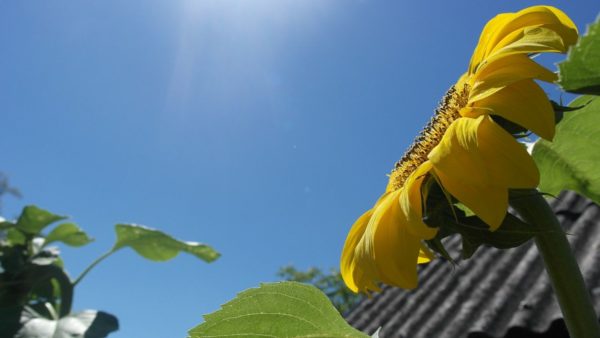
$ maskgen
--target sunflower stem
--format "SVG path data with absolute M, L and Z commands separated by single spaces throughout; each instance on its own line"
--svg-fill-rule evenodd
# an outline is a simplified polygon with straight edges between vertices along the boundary
M 600 338 L 600 326 L 592 303 L 581 273 L 565 234 L 552 210 L 542 195 L 537 190 L 529 190 L 511 198 L 511 204 L 527 222 L 537 227 L 539 231 L 535 238 L 536 245 L 542 257 L 563 314 L 564 319 L 571 338 Z

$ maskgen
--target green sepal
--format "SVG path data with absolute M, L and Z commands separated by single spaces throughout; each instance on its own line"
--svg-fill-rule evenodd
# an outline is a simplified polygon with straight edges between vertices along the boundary
M 437 236 L 433 238 L 425 241 L 428 247 L 439 255 L 453 264 L 455 264 L 455 262 L 444 246 L 441 240 L 444 237 L 438 236 L 440 237 Z
M 496 123 L 509 133 L 519 138 L 524 137 L 526 137 L 529 133 L 527 129 L 509 120 L 498 115 L 491 115 L 492 119 Z
M 505 219 L 497 230 L 493 232 L 489 230 L 489 226 L 476 216 L 467 217 L 455 223 L 449 222 L 450 226 L 455 228 L 457 232 L 461 234 L 462 238 L 462 245 L 463 249 L 462 254 L 463 258 L 470 258 L 475 252 L 479 246 L 486 245 L 501 249 L 506 249 L 520 246 L 532 238 L 537 232 L 528 224 L 511 214 L 507 212 Z
M 563 105 L 552 100 L 550 100 L 550 102 L 553 108 L 553 110 L 555 114 L 555 124 L 557 124 L 562 121 L 565 112 L 569 112 L 577 110 L 585 106 L 586 105 L 577 106 L 573 107 L 569 106 L 563 106 Z
M 462 242 L 462 259 L 470 258 L 482 244 L 501 249 L 505 249 L 519 246 L 529 240 L 537 233 L 533 227 L 508 212 L 501 225 L 495 231 L 491 231 L 488 225 L 476 216 L 471 216 L 466 213 L 467 208 L 457 203 L 449 204 L 441 188 L 437 183 L 431 186 L 426 204 L 423 222 L 429 226 L 441 229 L 433 242 L 427 242 L 432 249 L 447 259 L 448 255 L 440 240 L 454 234 L 460 234 Z

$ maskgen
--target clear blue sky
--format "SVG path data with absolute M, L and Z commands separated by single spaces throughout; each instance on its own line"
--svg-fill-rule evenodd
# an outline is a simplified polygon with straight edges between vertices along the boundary
M 83 249 L 62 248 L 70 275 L 75 275 L 114 243 L 114 223 L 133 222 L 161 229 L 181 239 L 210 243 L 224 255 L 211 265 L 182 254 L 169 263 L 150 263 L 126 249 L 99 265 L 76 290 L 74 310 L 99 309 L 118 315 L 122 327 L 112 338 L 160 338 L 185 337 L 187 330 L 202 321 L 201 315 L 215 310 L 241 290 L 275 279 L 278 267 L 291 263 L 301 268 L 337 266 L 340 251 L 351 223 L 374 202 L 386 185 L 386 174 L 429 117 L 444 92 L 465 70 L 479 34 L 487 20 L 499 12 L 512 11 L 537 3 L 526 1 L 423 1 L 329 0 L 57 1 L 0 1 L 0 90 L 2 162 L 0 167 L 25 194 L 22 200 L 6 198 L 4 214 L 13 218 L 25 204 L 35 204 L 55 212 L 69 215 L 97 240 Z M 581 28 L 594 19 L 600 8 L 597 0 L 548 2 L 565 10 Z

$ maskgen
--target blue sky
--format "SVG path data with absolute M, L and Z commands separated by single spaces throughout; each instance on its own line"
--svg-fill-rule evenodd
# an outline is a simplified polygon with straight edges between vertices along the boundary
M 5 199 L 4 215 L 15 217 L 24 204 L 32 204 L 70 216 L 97 240 L 83 249 L 62 248 L 70 275 L 76 276 L 91 261 L 112 246 L 116 222 L 135 222 L 163 230 L 178 238 L 209 243 L 224 255 L 211 265 L 183 255 L 167 263 L 150 263 L 127 249 L 103 262 L 76 289 L 74 310 L 99 309 L 118 315 L 122 329 L 110 337 L 184 337 L 188 329 L 201 322 L 201 315 L 213 311 L 241 290 L 276 279 L 277 268 L 290 263 L 300 267 L 335 267 L 350 224 L 374 202 L 386 185 L 386 174 L 430 116 L 444 93 L 464 71 L 484 23 L 499 12 L 513 11 L 538 2 L 474 1 L 421 1 L 332 0 L 58 1 L 0 1 L 0 90 L 2 162 L 0 167 L 24 193 L 24 199 Z M 580 27 L 594 20 L 599 9 L 597 1 L 548 1 L 567 12 Z M 556 97 L 559 91 L 549 87 L 549 94 Z

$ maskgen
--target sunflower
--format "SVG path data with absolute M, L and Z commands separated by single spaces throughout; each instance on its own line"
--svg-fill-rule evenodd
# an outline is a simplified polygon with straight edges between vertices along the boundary
M 546 52 L 564 53 L 578 38 L 577 27 L 562 11 L 550 6 L 533 6 L 514 13 L 504 13 L 495 17 L 486 24 L 469 64 L 468 70 L 445 95 L 433 117 L 391 172 L 386 190 L 373 207 L 357 219 L 348 234 L 341 257 L 341 272 L 346 285 L 355 292 L 379 291 L 379 282 L 409 289 L 417 287 L 417 264 L 427 262 L 434 257 L 423 241 L 435 237 L 438 229 L 427 226 L 423 221 L 423 204 L 428 190 L 423 188 L 427 180 L 435 180 L 445 192 L 470 209 L 494 231 L 501 225 L 507 212 L 509 189 L 536 188 L 539 182 L 539 172 L 532 158 L 517 138 L 528 130 L 550 141 L 554 136 L 555 120 L 553 109 L 545 93 L 534 80 L 553 82 L 558 78 L 555 74 L 531 60 L 530 55 Z

